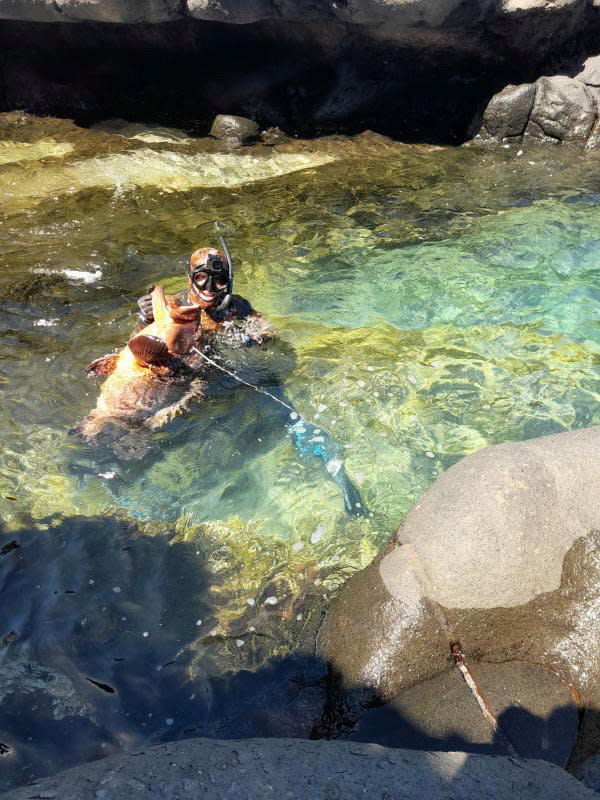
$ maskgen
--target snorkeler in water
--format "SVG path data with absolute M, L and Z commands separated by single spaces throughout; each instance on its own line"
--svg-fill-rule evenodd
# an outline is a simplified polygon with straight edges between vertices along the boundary
M 275 329 L 268 320 L 252 308 L 251 304 L 241 296 L 233 294 L 233 266 L 226 242 L 221 238 L 222 250 L 207 247 L 195 250 L 190 259 L 188 273 L 188 287 L 178 293 L 165 299 L 174 310 L 180 307 L 201 306 L 200 328 L 203 333 L 212 333 L 220 340 L 233 347 L 259 345 L 276 337 Z M 301 457 L 315 457 L 323 462 L 333 481 L 341 488 L 347 512 L 354 515 L 365 515 L 367 511 L 356 488 L 347 476 L 341 459 L 339 447 L 328 432 L 304 420 L 278 387 L 267 391 L 246 381 L 225 368 L 196 349 L 197 353 L 216 367 L 240 382 L 266 395 L 289 411 L 288 429 L 294 446 Z M 151 292 L 138 299 L 140 313 L 136 332 L 154 321 Z
M 214 248 L 198 248 L 190 257 L 188 273 L 188 287 L 174 295 L 166 297 L 170 306 L 175 307 L 196 305 L 201 308 L 200 326 L 203 332 L 213 331 L 218 335 L 225 335 L 231 340 L 233 324 L 240 344 L 261 344 L 276 337 L 276 333 L 272 325 L 260 314 L 254 310 L 249 302 L 240 296 L 233 294 L 233 268 L 229 254 Z M 136 330 L 140 330 L 153 321 L 152 291 L 138 299 L 140 314 Z M 226 251 L 226 243 L 222 244 Z

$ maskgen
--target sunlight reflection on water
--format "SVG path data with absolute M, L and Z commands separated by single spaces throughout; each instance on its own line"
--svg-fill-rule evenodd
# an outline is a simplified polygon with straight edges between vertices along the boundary
M 230 153 L 218 151 L 219 144 L 163 131 L 142 142 L 105 130 L 84 131 L 65 121 L 2 115 L 0 133 L 6 150 L 30 152 L 39 140 L 65 142 L 64 150 L 41 150 L 35 160 L 0 166 L 0 184 L 11 196 L 0 225 L 0 326 L 2 331 L 0 501 L 2 542 L 21 544 L 3 555 L 4 583 L 21 598 L 7 610 L 1 663 L 14 687 L 23 662 L 49 672 L 50 711 L 37 726 L 44 732 L 37 751 L 20 740 L 27 777 L 65 764 L 48 743 L 57 730 L 80 733 L 79 761 L 148 736 L 185 735 L 193 716 L 210 733 L 225 724 L 208 699 L 223 674 L 259 669 L 315 636 L 309 620 L 348 574 L 369 562 L 422 492 L 455 460 L 487 445 L 598 423 L 600 329 L 598 185 L 588 158 L 552 152 L 516 169 L 512 155 L 406 146 L 369 134 Z M 223 352 L 226 363 L 267 388 L 281 387 L 301 413 L 332 433 L 373 517 L 352 520 L 344 512 L 340 494 L 318 461 L 301 459 L 289 441 L 287 416 L 268 399 L 215 376 L 205 401 L 146 439 L 143 459 L 120 460 L 109 449 L 82 445 L 67 431 L 94 406 L 99 387 L 83 375 L 87 362 L 124 344 L 135 320 L 135 298 L 159 280 L 171 290 L 181 286 L 186 256 L 200 243 L 212 241 L 214 220 L 222 221 L 237 263 L 236 289 L 276 323 L 281 342 L 262 350 Z M 11 702 L 11 732 L 17 739 L 31 685 L 23 682 Z M 164 728 L 184 694 L 202 693 L 204 705 Z M 154 667 L 169 663 L 175 677 L 148 680 L 145 632 L 152 641 Z M 118 690 L 101 696 L 84 681 L 91 677 Z M 56 718 L 52 709 L 67 699 L 79 711 Z M 248 735 L 263 730 L 253 716 Z

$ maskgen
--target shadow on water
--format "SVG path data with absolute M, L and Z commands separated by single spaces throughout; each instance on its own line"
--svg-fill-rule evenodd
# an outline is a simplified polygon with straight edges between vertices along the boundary
M 277 660 L 275 632 L 267 622 L 245 639 L 211 634 L 216 621 L 209 591 L 215 580 L 205 567 L 206 554 L 165 532 L 148 535 L 135 525 L 112 516 L 46 519 L 47 530 L 33 528 L 8 535 L 0 528 L 0 591 L 3 611 L 0 632 L 0 740 L 8 751 L 2 760 L 1 789 L 139 744 L 198 735 L 228 738 L 251 736 L 307 736 L 322 704 L 325 668 L 301 647 L 295 656 Z M 268 664 L 255 672 L 240 667 L 254 659 Z M 223 670 L 223 650 L 230 652 L 230 670 Z M 241 660 L 242 644 L 253 653 Z
M 555 708 L 548 718 L 540 718 L 521 707 L 511 706 L 498 717 L 503 736 L 487 732 L 465 736 L 465 725 L 447 720 L 422 727 L 416 720 L 389 704 L 372 713 L 373 698 L 339 702 L 326 663 L 314 656 L 314 640 L 323 609 L 318 607 L 313 627 L 297 640 L 294 652 L 278 658 L 274 630 L 266 624 L 244 640 L 213 633 L 215 619 L 209 592 L 211 580 L 203 552 L 194 544 L 182 542 L 167 530 L 150 535 L 136 524 L 113 517 L 47 519 L 43 525 L 9 534 L 0 528 L 0 590 L 3 610 L 0 633 L 0 741 L 2 745 L 2 790 L 105 755 L 161 741 L 200 736 L 224 739 L 254 737 L 346 738 L 414 749 L 457 750 L 473 753 L 508 754 L 504 737 L 509 739 L 518 755 L 565 763 L 571 749 L 574 707 Z M 261 651 L 254 670 L 239 658 L 243 648 Z M 592 742 L 597 740 L 598 725 L 591 711 L 583 717 Z M 232 653 L 228 670 L 223 670 L 223 647 Z M 454 710 L 441 702 L 436 713 L 443 716 Z

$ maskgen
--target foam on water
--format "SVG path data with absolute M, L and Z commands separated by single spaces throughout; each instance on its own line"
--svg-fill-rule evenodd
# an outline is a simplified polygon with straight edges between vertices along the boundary
M 81 282 L 85 284 L 91 284 L 96 282 L 102 278 L 102 271 L 99 269 L 92 271 L 69 269 L 61 269 L 63 270 L 40 268 L 33 269 L 33 274 L 46 275 L 62 275 L 69 281 Z
M 191 154 L 169 151 L 158 151 L 144 148 L 103 157 L 86 159 L 60 168 L 46 167 L 34 182 L 16 172 L 0 174 L 0 187 L 12 201 L 21 204 L 27 200 L 40 201 L 47 197 L 93 189 L 126 189 L 154 187 L 166 192 L 184 192 L 203 187 L 214 187 L 232 188 L 335 162 L 335 156 L 327 153 L 304 153 L 274 152 L 260 156 L 250 154 L 200 153 Z

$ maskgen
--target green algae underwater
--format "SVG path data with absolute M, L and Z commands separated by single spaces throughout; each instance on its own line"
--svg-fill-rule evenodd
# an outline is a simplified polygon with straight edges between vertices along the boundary
M 598 424 L 600 337 L 600 155 L 559 148 L 438 148 L 397 143 L 372 133 L 236 148 L 171 129 L 112 121 L 85 130 L 68 121 L 15 113 L 0 115 L 0 327 L 1 334 L 0 591 L 4 613 L 0 630 L 1 738 L 11 753 L 1 788 L 138 743 L 188 735 L 310 735 L 310 700 L 300 710 L 272 686 L 285 684 L 300 669 L 292 657 L 284 676 L 273 667 L 295 653 L 309 654 L 323 607 L 341 583 L 373 557 L 425 489 L 456 460 L 489 444 Z M 159 431 L 148 433 L 138 458 L 124 461 L 108 449 L 81 443 L 68 432 L 94 405 L 100 386 L 84 375 L 88 362 L 123 345 L 135 322 L 136 298 L 152 284 L 183 287 L 186 258 L 198 245 L 215 242 L 214 223 L 221 222 L 236 262 L 236 290 L 276 324 L 279 343 L 224 355 L 226 364 L 266 388 L 280 387 L 302 415 L 331 432 L 372 515 L 358 520 L 345 515 L 340 494 L 317 460 L 300 460 L 288 436 L 286 415 L 264 396 L 216 377 L 204 401 Z M 323 673 L 309 668 L 299 684 L 317 705 Z M 68 752 L 54 743 L 62 736 L 72 742 Z

